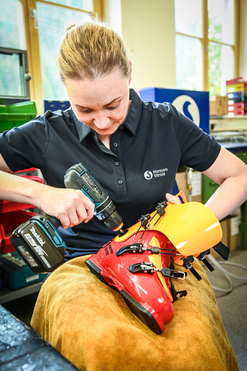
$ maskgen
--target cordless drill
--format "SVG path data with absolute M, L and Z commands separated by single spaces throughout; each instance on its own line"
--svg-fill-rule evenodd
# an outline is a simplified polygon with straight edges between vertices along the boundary
M 64 183 L 67 188 L 79 189 L 88 197 L 94 202 L 95 206 L 95 216 L 100 220 L 102 220 L 107 227 L 112 230 L 115 231 L 121 230 L 123 224 L 121 216 L 118 213 L 115 206 L 109 196 L 105 190 L 101 185 L 94 177 L 91 172 L 84 167 L 82 163 L 79 163 L 69 168 L 66 172 L 64 178 Z
M 26 222 L 22 224 L 13 231 L 10 239 L 12 244 L 29 266 L 33 272 L 38 273 L 52 272 L 63 263 L 66 245 L 59 234 L 56 229 L 60 226 L 59 220 L 54 217 L 35 215 Z M 83 193 L 93 201 L 95 205 L 95 215 L 98 219 L 103 221 L 108 228 L 115 231 L 120 231 L 123 224 L 121 216 L 118 213 L 115 206 L 107 193 L 97 180 L 93 177 L 92 173 L 85 168 L 81 162 L 69 168 L 66 172 L 64 177 L 64 181 L 66 188 L 80 189 Z

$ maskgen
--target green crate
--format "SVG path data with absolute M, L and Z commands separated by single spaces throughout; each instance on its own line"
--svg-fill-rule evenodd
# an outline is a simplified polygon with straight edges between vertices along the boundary
M 235 153 L 235 155 L 239 158 L 246 164 L 247 164 L 247 153 L 246 152 L 244 153 Z
M 247 200 L 241 207 L 241 222 L 239 227 L 240 231 L 241 248 L 243 249 L 247 249 Z M 247 153 L 236 153 L 236 157 L 237 155 L 246 165 L 247 163 Z
M 241 207 L 241 217 L 240 230 L 240 234 L 241 248 L 243 249 L 247 249 L 247 200 Z
M 47 274 L 37 274 L 33 272 L 27 265 L 21 257 L 17 251 L 5 254 L 0 254 L 0 265 L 1 277 L 2 285 L 10 289 L 18 289 L 25 286 L 35 283 L 44 279 Z
M 217 189 L 219 187 L 218 184 L 213 181 L 204 175 L 202 175 L 202 201 L 204 205 L 212 195 Z
M 34 118 L 37 114 L 37 110 L 35 101 L 27 101 L 29 102 L 24 102 L 8 105 L 0 105 L 0 132 L 4 132 L 2 131 L 8 130 L 14 127 L 19 126 L 29 121 Z

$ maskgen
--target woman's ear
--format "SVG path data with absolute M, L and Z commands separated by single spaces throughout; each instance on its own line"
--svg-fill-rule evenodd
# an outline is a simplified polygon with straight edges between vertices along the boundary
M 130 85 L 132 78 L 132 63 L 130 60 L 129 62 L 130 73 L 129 78 L 129 85 Z

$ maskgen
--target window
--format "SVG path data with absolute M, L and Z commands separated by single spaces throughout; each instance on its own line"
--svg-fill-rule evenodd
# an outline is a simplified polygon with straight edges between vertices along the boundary
M 67 93 L 64 84 L 60 81 L 57 63 L 57 53 L 59 42 L 59 38 L 65 30 L 66 25 L 78 21 L 85 22 L 90 19 L 90 14 L 81 12 L 74 9 L 69 9 L 53 5 L 47 4 L 37 1 L 36 6 L 37 12 L 36 16 L 37 20 L 39 47 L 41 66 L 44 99 L 49 100 L 68 100 Z
M 52 2 L 52 3 L 69 6 L 69 7 L 73 8 L 77 8 L 83 10 L 88 11 L 90 12 L 94 10 L 94 7 L 93 0 L 51 0 Z M 48 0 L 43 0 L 46 1 L 50 1 Z
M 209 90 L 211 95 L 221 95 L 225 94 L 225 81 L 234 78 L 234 40 L 235 36 L 234 23 L 234 0 L 218 0 L 217 2 L 214 0 L 208 0 L 208 65 L 209 69 L 208 76 L 208 80 Z
M 17 0 L 10 0 L 7 2 L 0 2 L 0 98 L 2 103 L 14 103 L 20 100 L 26 100 L 30 99 L 28 66 L 24 21 L 23 13 L 21 3 Z
M 235 10 L 237 0 L 175 0 L 175 17 L 176 39 L 176 86 L 181 89 L 200 90 L 209 90 L 211 95 L 225 95 L 225 81 L 234 77 L 238 58 L 235 45 L 236 41 L 235 28 L 236 21 Z
M 57 62 L 57 51 L 59 44 L 59 39 L 68 24 L 79 21 L 84 22 L 88 20 L 96 13 L 100 19 L 103 13 L 103 0 L 9 0 L 7 1 L 0 1 L 0 48 L 12 48 L 11 53 L 0 53 L 0 95 L 12 94 L 21 98 L 29 92 L 28 83 L 30 86 L 30 95 L 32 100 L 35 100 L 38 113 L 43 113 L 44 109 L 43 104 L 43 100 L 68 100 L 65 88 L 59 77 Z M 25 58 L 25 69 L 21 63 L 23 55 L 28 55 L 28 62 Z M 23 74 L 24 68 L 26 75 L 23 81 Z M 22 56 L 21 58 L 18 50 L 20 50 Z M 10 72 L 6 73 L 7 68 Z
M 18 100 L 18 98 L 22 100 L 30 100 L 29 82 L 30 76 L 28 72 L 27 53 L 25 50 L 8 48 L 4 48 L 0 47 L 0 96 L 3 102 L 12 100 L 13 102 Z
M 26 48 L 25 30 L 24 23 L 23 9 L 21 4 L 19 0 L 9 0 L 7 1 L 1 1 L 0 4 L 0 46 L 10 48 L 21 49 L 25 50 Z

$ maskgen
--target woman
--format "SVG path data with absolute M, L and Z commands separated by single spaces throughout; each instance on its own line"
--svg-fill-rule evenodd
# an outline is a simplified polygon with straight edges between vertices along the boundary
M 174 185 L 176 172 L 180 163 L 200 171 L 221 186 L 206 204 L 218 218 L 222 219 L 247 199 L 247 166 L 224 148 L 168 103 L 160 104 L 142 101 L 134 90 L 129 88 L 131 80 L 131 63 L 128 59 L 123 42 L 115 32 L 100 24 L 91 23 L 83 25 L 75 25 L 68 29 L 61 45 L 58 58 L 61 77 L 66 87 L 72 107 L 65 111 L 47 112 L 21 127 L 3 133 L 0 138 L 1 155 L 0 159 L 1 179 L 1 198 L 21 202 L 28 201 L 50 215 L 57 217 L 63 226 L 59 231 L 66 243 L 66 260 L 97 252 L 102 245 L 114 237 L 115 232 L 109 230 L 103 223 L 93 216 L 94 204 L 79 190 L 64 189 L 64 174 L 69 167 L 80 162 L 85 165 L 108 192 L 124 222 L 124 229 L 136 223 L 140 216 L 153 211 L 158 202 L 163 201 L 165 196 L 171 203 L 180 203 L 179 199 L 170 194 Z M 146 341 L 156 343 L 155 334 L 139 332 L 141 324 L 137 324 L 133 333 L 125 323 L 133 320 L 114 293 L 94 283 L 87 288 L 77 285 L 86 285 L 95 277 L 82 275 L 86 269 L 79 257 L 68 262 L 46 280 L 35 311 L 32 324 L 52 344 L 81 369 L 92 362 L 99 362 L 108 356 L 103 365 L 90 369 L 164 369 L 155 363 L 161 362 L 157 348 L 162 349 L 157 343 L 151 352 L 152 357 L 143 354 L 142 347 Z M 47 184 L 40 184 L 5 173 L 35 166 L 41 170 Z M 116 355 L 113 351 L 132 339 L 139 343 L 137 349 L 133 345 L 127 357 L 123 352 L 125 364 L 117 365 L 121 352 Z M 202 369 L 197 360 L 214 353 L 220 359 L 217 350 L 210 348 L 208 352 L 200 353 L 191 369 Z M 203 309 L 198 311 L 203 322 L 205 305 L 210 313 L 215 305 L 202 298 L 201 303 Z M 120 313 L 121 323 L 126 325 L 126 329 L 117 327 L 113 335 L 114 312 Z M 222 347 L 229 346 L 221 323 L 217 326 L 209 325 L 209 333 L 215 326 L 223 334 Z M 181 340 L 176 339 L 177 333 L 174 338 L 174 346 L 180 349 L 185 359 L 188 355 L 183 349 Z M 92 340 L 88 332 L 94 327 L 96 322 L 105 328 L 95 329 L 96 341 Z M 166 365 L 170 371 L 179 359 L 171 355 L 171 360 Z M 185 326 L 190 340 L 193 326 L 189 318 Z M 78 277 L 83 277 L 83 284 L 73 272 L 81 264 Z M 235 365 L 234 356 L 226 354 L 226 358 Z M 112 310 L 111 305 L 120 305 L 116 311 Z M 206 320 L 203 324 L 205 332 L 208 325 Z M 112 299 L 104 301 L 108 293 Z M 212 317 L 215 324 L 218 313 Z M 197 305 L 195 293 L 193 307 Z M 220 341 L 218 332 L 215 344 Z M 57 306 L 53 300 L 61 300 Z M 95 298 L 96 312 L 92 303 Z M 165 344 L 167 355 L 169 346 Z M 106 366 L 107 361 L 114 366 Z M 143 361 L 145 366 L 138 368 Z M 197 282 L 193 285 L 197 291 Z
M 57 217 L 66 230 L 59 230 L 67 245 L 66 258 L 97 252 L 101 245 L 115 235 L 93 216 L 95 206 L 82 192 L 64 188 L 63 178 L 66 170 L 74 164 L 81 162 L 88 168 L 108 192 L 124 221 L 124 227 L 128 227 L 136 222 L 141 215 L 153 211 L 156 204 L 164 199 L 166 193 L 170 193 L 174 184 L 175 176 L 179 162 L 200 171 L 221 186 L 207 203 L 218 219 L 222 219 L 247 199 L 247 167 L 243 162 L 216 143 L 212 138 L 205 134 L 169 104 L 143 103 L 133 89 L 129 90 L 131 79 L 131 63 L 128 59 L 122 40 L 116 33 L 100 25 L 88 24 L 84 26 L 74 26 L 68 29 L 59 51 L 59 64 L 61 77 L 65 84 L 72 107 L 64 112 L 48 112 L 24 125 L 1 134 L 0 141 L 0 169 L 7 172 L 34 167 L 41 169 L 47 185 L 41 184 L 1 173 L 1 198 L 21 202 L 29 202 L 50 215 Z M 149 171 L 161 171 L 161 176 L 150 179 L 144 175 Z M 169 202 L 180 202 L 167 195 Z

